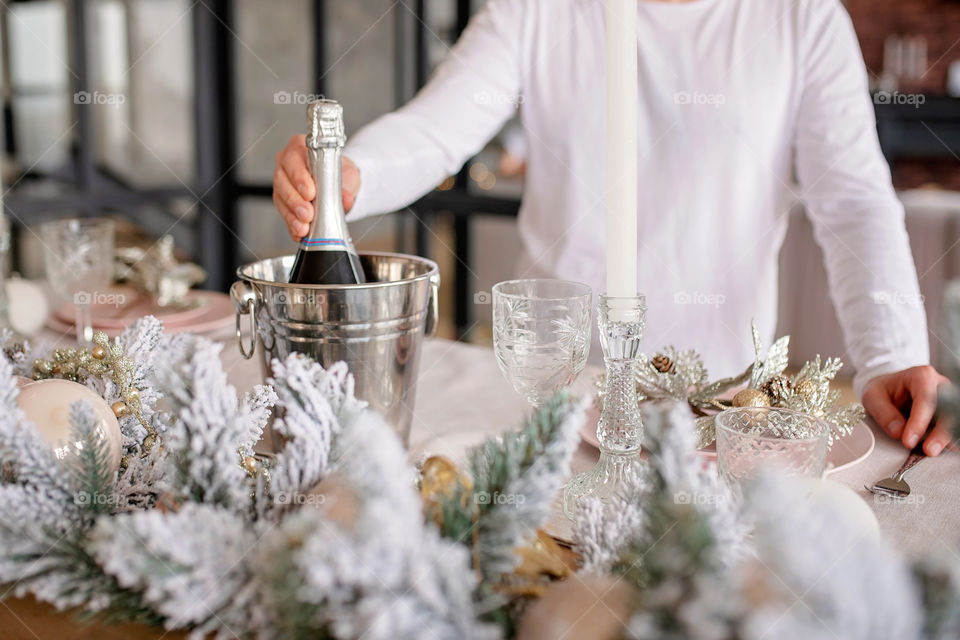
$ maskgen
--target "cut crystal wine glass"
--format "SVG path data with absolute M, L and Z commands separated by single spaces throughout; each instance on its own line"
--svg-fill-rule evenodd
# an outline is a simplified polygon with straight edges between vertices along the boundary
M 91 344 L 93 336 L 93 330 L 90 306 L 101 296 L 105 295 L 112 278 L 114 263 L 114 221 L 106 219 L 91 218 L 87 219 L 66 219 L 46 223 L 41 226 L 41 239 L 44 245 L 44 255 L 47 278 L 52 288 L 62 298 L 75 304 L 76 311 L 77 344 Z
M 493 287 L 493 335 L 494 349 L 498 365 L 508 382 L 533 405 L 537 406 L 557 391 L 570 385 L 583 370 L 589 353 L 592 303 L 592 293 L 589 286 L 576 282 L 548 279 L 529 279 L 501 282 Z

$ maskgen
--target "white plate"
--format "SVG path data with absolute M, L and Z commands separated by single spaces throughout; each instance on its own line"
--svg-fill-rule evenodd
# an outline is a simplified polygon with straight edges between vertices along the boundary
M 827 462 L 826 475 L 848 468 L 860 462 L 870 455 L 875 446 L 875 439 L 872 429 L 864 422 L 860 422 L 855 426 L 850 434 L 835 441 L 827 455 Z M 587 418 L 580 431 L 581 439 L 590 446 L 599 449 L 599 442 L 596 436 L 596 426 L 599 416 L 595 407 L 591 406 L 587 413 Z M 715 444 L 698 451 L 705 457 L 711 459 L 716 459 Z

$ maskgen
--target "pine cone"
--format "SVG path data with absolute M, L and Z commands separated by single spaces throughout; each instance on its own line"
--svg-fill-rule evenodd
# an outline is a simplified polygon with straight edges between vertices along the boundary
M 657 354 L 650 361 L 651 365 L 658 371 L 666 374 L 673 373 L 675 369 L 675 364 L 670 358 L 663 354 Z
M 761 388 L 768 396 L 776 402 L 782 402 L 791 394 L 792 388 L 792 383 L 790 379 L 783 375 L 776 375 L 763 384 Z

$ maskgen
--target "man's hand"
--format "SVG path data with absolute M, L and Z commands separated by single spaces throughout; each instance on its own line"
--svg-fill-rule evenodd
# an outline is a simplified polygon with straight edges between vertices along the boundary
M 906 447 L 913 448 L 924 436 L 935 414 L 938 388 L 950 382 L 930 366 L 918 366 L 895 373 L 879 376 L 869 381 L 863 390 L 862 402 L 866 410 L 891 437 L 901 440 Z M 928 456 L 936 456 L 951 442 L 949 425 L 941 418 L 931 430 L 925 441 L 923 449 Z
M 276 167 L 273 179 L 273 199 L 277 209 L 284 219 L 292 238 L 297 242 L 307 233 L 314 214 L 314 209 L 312 203 L 316 196 L 316 188 L 308 166 L 305 135 L 301 134 L 293 137 L 284 149 L 276 155 Z M 342 196 L 345 211 L 351 211 L 361 185 L 360 172 L 356 165 L 347 157 L 342 158 Z

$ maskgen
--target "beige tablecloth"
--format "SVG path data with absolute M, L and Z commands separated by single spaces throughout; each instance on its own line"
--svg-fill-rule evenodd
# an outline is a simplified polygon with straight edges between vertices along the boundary
M 498 370 L 492 351 L 488 348 L 436 339 L 425 342 L 416 394 L 415 415 L 410 442 L 411 459 L 415 460 L 425 453 L 443 453 L 461 461 L 465 449 L 489 436 L 518 425 L 529 409 L 523 399 L 513 391 Z M 878 502 L 862 487 L 894 472 L 903 461 L 907 450 L 882 433 L 876 433 L 876 448 L 866 460 L 850 468 L 831 474 L 829 478 L 853 488 L 871 506 L 879 521 L 882 534 L 911 556 L 932 548 L 938 553 L 960 553 L 960 454 L 948 452 L 933 460 L 926 460 L 909 473 L 908 480 L 915 493 L 910 501 L 901 503 Z M 228 343 L 223 356 L 232 381 L 240 389 L 247 389 L 259 380 L 259 370 L 253 363 L 242 361 L 233 343 Z M 576 473 L 585 470 L 595 463 L 599 453 L 588 445 L 581 444 L 572 463 Z M 569 535 L 569 525 L 557 510 L 548 528 L 551 533 L 565 537 Z M 591 393 L 595 371 L 588 370 L 575 383 L 574 392 Z

